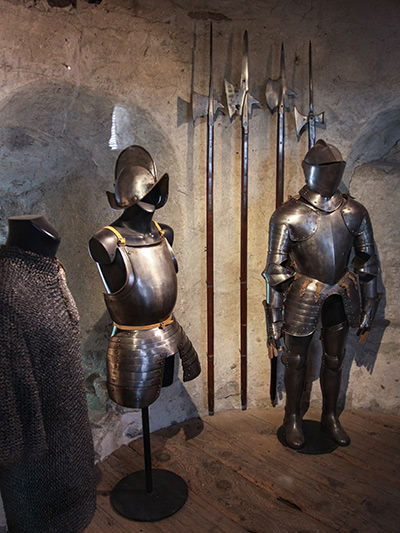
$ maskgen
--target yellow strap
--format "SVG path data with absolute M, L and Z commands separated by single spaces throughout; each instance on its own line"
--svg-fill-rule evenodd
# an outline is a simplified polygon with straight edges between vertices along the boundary
M 117 237 L 120 243 L 121 244 L 125 244 L 126 242 L 125 238 L 113 227 L 111 226 L 106 226 L 102 229 L 107 229 L 113 232 Z
M 114 322 L 114 326 L 119 329 L 128 331 L 133 330 L 149 330 L 155 328 L 159 328 L 164 329 L 166 325 L 173 323 L 174 321 L 173 315 L 171 314 L 168 318 L 161 322 L 160 322 L 153 324 L 148 325 L 136 326 L 120 325 Z
M 110 226 L 106 226 L 102 229 L 107 229 L 113 232 L 117 237 L 121 245 L 122 244 L 126 244 L 126 240 L 114 227 Z M 161 236 L 163 237 L 165 234 L 165 232 L 156 221 L 153 221 Z
M 165 231 L 163 230 L 162 229 L 159 224 L 155 221 L 153 221 L 155 225 L 163 238 L 164 234 L 165 236 Z

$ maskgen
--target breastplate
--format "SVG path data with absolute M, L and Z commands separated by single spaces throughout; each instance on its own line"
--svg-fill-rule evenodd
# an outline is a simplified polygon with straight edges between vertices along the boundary
M 332 285 L 338 282 L 345 273 L 353 243 L 354 238 L 344 223 L 340 208 L 330 213 L 317 210 L 317 226 L 315 231 L 310 237 L 305 240 L 294 242 L 290 254 L 291 259 L 295 262 L 296 270 L 300 273 L 328 284 Z
M 126 269 L 126 281 L 122 288 L 116 292 L 104 295 L 106 305 L 112 319 L 116 323 L 121 325 L 138 326 L 153 324 L 165 320 L 172 312 L 176 302 L 177 292 L 177 280 L 175 268 L 166 240 L 162 238 L 160 242 L 150 246 L 135 246 L 123 245 L 119 247 Z

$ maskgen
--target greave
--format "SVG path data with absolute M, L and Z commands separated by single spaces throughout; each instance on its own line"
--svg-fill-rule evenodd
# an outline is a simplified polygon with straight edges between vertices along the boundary
M 350 442 L 350 438 L 340 424 L 337 414 L 337 403 L 340 389 L 345 348 L 348 330 L 348 324 L 346 322 L 333 326 L 322 328 L 321 332 L 321 336 L 323 347 L 323 352 L 320 381 L 323 399 L 323 405 L 321 423 L 322 429 L 329 434 L 330 437 L 341 446 L 347 446 Z
M 285 418 L 284 419 L 285 436 L 288 446 L 294 449 L 300 449 L 304 444 L 304 436 L 302 428 L 301 405 L 301 400 L 305 381 L 306 363 L 306 359 L 305 355 L 288 352 L 284 354 L 283 361 L 285 365 L 285 373 L 284 378 L 286 393 Z

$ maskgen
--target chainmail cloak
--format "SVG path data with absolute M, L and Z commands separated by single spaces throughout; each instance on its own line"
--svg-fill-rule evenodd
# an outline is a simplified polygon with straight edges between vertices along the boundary
M 0 485 L 9 531 L 21 533 L 74 533 L 83 530 L 90 521 L 95 509 L 95 490 L 93 445 L 88 417 L 80 352 L 79 317 L 75 303 L 67 287 L 63 269 L 56 260 L 12 247 L 2 246 L 0 252 Z

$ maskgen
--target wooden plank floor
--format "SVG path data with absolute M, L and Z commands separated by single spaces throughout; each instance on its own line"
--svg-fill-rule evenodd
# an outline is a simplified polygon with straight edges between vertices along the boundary
M 352 438 L 351 446 L 323 455 L 304 455 L 284 447 L 276 439 L 276 432 L 281 423 L 282 408 L 227 411 L 201 419 L 194 419 L 151 434 L 153 467 L 171 470 L 185 479 L 189 488 L 188 500 L 182 509 L 173 516 L 156 523 L 142 523 L 129 521 L 115 513 L 109 502 L 109 492 L 122 477 L 143 468 L 143 444 L 141 439 L 133 441 L 127 446 L 123 446 L 99 465 L 100 470 L 96 514 L 86 533 L 117 532 L 169 533 L 238 532 L 268 533 L 273 532 L 330 532 L 334 531 L 354 533 L 385 532 L 400 532 L 400 417 L 362 411 L 345 411 L 340 419 Z M 319 411 L 309 411 L 307 418 L 318 419 Z

